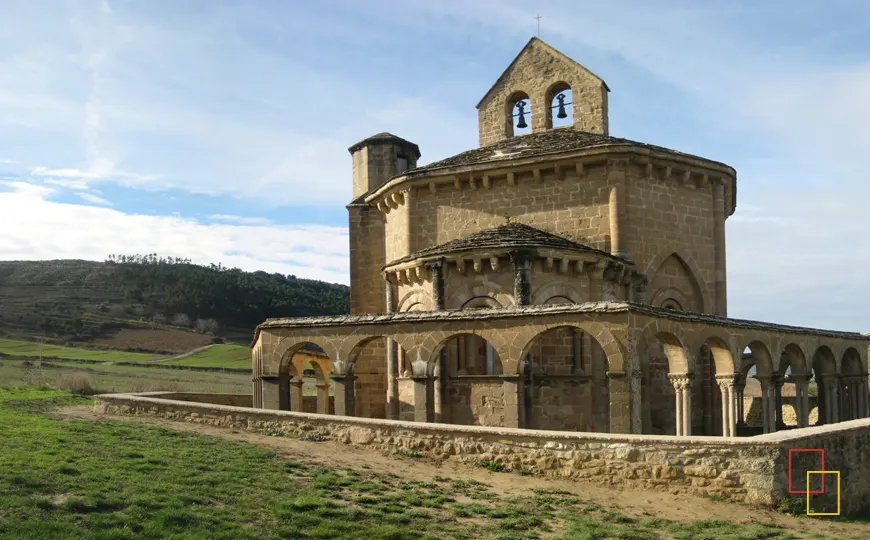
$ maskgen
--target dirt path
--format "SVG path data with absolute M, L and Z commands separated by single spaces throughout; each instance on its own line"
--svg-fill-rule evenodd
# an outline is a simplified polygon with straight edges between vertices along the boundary
M 161 359 L 154 361 L 155 364 L 160 363 L 176 360 L 182 359 L 193 355 L 197 353 L 214 347 L 214 343 L 200 347 L 196 348 L 181 354 Z
M 59 409 L 52 415 L 60 419 L 100 421 L 109 420 L 124 420 L 162 427 L 184 432 L 219 437 L 230 440 L 247 442 L 274 448 L 282 457 L 331 468 L 359 468 L 365 464 L 371 471 L 383 474 L 390 473 L 398 475 L 404 480 L 432 481 L 435 475 L 477 480 L 492 485 L 492 491 L 503 496 L 531 495 L 534 489 L 557 489 L 569 491 L 585 500 L 622 513 L 637 516 L 650 516 L 686 522 L 701 520 L 721 520 L 748 524 L 753 522 L 768 523 L 783 528 L 796 535 L 820 534 L 833 537 L 847 536 L 870 537 L 870 525 L 829 521 L 824 518 L 794 517 L 774 511 L 749 507 L 734 503 L 721 502 L 695 496 L 609 487 L 575 480 L 546 479 L 507 473 L 495 473 L 460 463 L 442 462 L 391 455 L 371 449 L 330 441 L 314 442 L 282 437 L 275 437 L 211 426 L 166 420 L 154 417 L 123 417 L 96 413 L 91 406 L 76 406 Z

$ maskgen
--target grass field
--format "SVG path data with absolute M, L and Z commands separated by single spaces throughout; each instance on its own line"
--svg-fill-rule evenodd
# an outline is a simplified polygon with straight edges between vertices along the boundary
M 166 364 L 170 364 L 195 367 L 245 368 L 250 370 L 252 363 L 252 357 L 251 348 L 245 345 L 231 344 L 222 344 L 213 346 L 184 358 L 165 362 Z
M 52 419 L 50 409 L 63 405 L 87 404 L 90 400 L 61 391 L 33 389 L 0 390 L 0 512 L 0 537 L 52 539 L 81 538 L 106 539 L 171 538 L 209 539 L 282 538 L 362 539 L 469 538 L 531 539 L 536 538 L 599 539 L 709 538 L 726 540 L 794 537 L 790 532 L 764 524 L 717 521 L 674 522 L 650 516 L 628 516 L 565 491 L 541 490 L 525 496 L 508 496 L 481 482 L 437 476 L 431 481 L 404 481 L 397 474 L 371 472 L 363 462 L 356 469 L 332 469 L 278 456 L 273 450 L 257 445 L 177 432 L 121 420 L 95 422 Z
M 144 366 L 93 364 L 64 364 L 56 363 L 49 367 L 37 362 L 27 367 L 22 360 L 0 359 L 0 386 L 45 386 L 82 391 L 105 393 L 159 391 L 182 391 L 239 394 L 250 394 L 252 390 L 251 375 L 242 373 L 207 372 L 160 368 L 152 365 Z M 316 395 L 315 379 L 306 377 L 302 393 L 309 396 Z M 330 396 L 335 390 L 330 386 Z
M 108 361 L 119 361 L 136 362 L 151 361 L 161 357 L 150 353 L 127 352 L 108 350 L 96 350 L 47 344 L 41 344 L 37 342 L 7 339 L 0 339 L 0 353 L 20 357 L 32 357 L 39 358 L 40 356 L 70 359 Z

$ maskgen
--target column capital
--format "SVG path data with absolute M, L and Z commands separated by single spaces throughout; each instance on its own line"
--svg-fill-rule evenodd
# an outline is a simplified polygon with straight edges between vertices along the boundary
M 348 382 L 356 380 L 356 376 L 351 373 L 339 374 L 335 373 L 330 375 L 330 379 L 334 381 L 343 382 Z M 328 386 L 325 384 L 324 382 L 324 386 Z M 318 387 L 320 386 L 318 383 Z
M 530 249 L 517 249 L 515 250 L 511 250 L 508 254 L 511 261 L 515 266 L 522 267 L 527 263 L 531 262 L 535 256 L 535 252 Z
M 716 375 L 715 378 L 721 389 L 733 389 L 737 384 L 737 377 L 733 374 L 727 374 L 725 375 Z
M 677 391 L 678 390 L 685 390 L 691 387 L 694 376 L 690 373 L 684 373 L 670 374 L 669 372 L 668 377 Z

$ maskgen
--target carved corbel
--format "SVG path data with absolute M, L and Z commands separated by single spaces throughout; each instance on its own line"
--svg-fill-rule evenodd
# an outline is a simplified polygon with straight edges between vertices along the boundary
M 554 174 L 556 179 L 559 180 L 563 180 L 565 175 L 564 174 L 564 170 L 561 165 L 555 165 L 554 168 Z
M 552 271 L 554 263 L 554 261 L 553 257 L 546 257 L 545 260 L 545 269 L 548 271 Z
M 460 274 L 464 274 L 466 269 L 465 262 L 465 260 L 461 257 L 460 257 L 456 259 L 457 270 Z
M 376 203 L 377 208 L 381 213 L 385 214 L 389 211 L 385 204 L 383 200 L 381 200 Z
M 687 169 L 687 170 L 684 171 L 681 181 L 684 186 L 689 186 L 691 181 L 691 171 Z
M 671 177 L 672 171 L 672 170 L 671 166 L 666 166 L 664 170 L 663 180 L 665 181 L 669 181 Z
M 569 270 L 569 265 L 570 261 L 566 258 L 562 258 L 560 261 L 559 272 L 564 274 L 568 272 Z
M 388 195 L 390 196 L 385 197 L 385 205 L 391 209 L 395 209 L 399 206 L 395 199 L 395 194 Z
M 648 179 L 652 179 L 653 175 L 653 164 L 651 161 L 646 163 L 645 168 L 645 177 Z
M 584 164 L 582 161 L 578 161 L 575 165 L 575 171 L 576 175 L 578 178 L 582 178 L 585 174 L 585 169 Z
M 482 269 L 482 262 L 480 258 L 474 258 L 473 261 L 473 268 L 476 273 L 480 273 Z
M 477 188 L 476 180 L 475 180 L 474 176 L 470 175 L 469 178 L 469 188 L 472 190 L 476 190 Z
M 392 195 L 393 202 L 398 206 L 404 204 L 406 199 L 404 193 L 404 192 L 399 191 L 401 192 L 394 192 Z
M 709 179 L 708 175 L 705 173 L 701 175 L 698 184 L 701 189 L 706 188 L 709 186 Z
M 457 191 L 461 191 L 462 189 L 462 183 L 459 177 L 458 176 L 454 176 L 453 178 L 454 186 Z
M 496 272 L 499 271 L 499 258 L 497 257 L 490 257 L 489 261 L 491 269 Z
M 535 168 L 532 172 L 533 172 L 533 176 L 535 183 L 540 183 L 544 180 L 543 179 L 541 172 L 540 168 Z
M 507 175 L 507 181 L 508 185 L 513 186 L 517 185 L 516 184 L 516 176 L 514 172 L 508 172 Z
M 429 185 L 429 191 L 434 194 L 437 193 L 437 186 L 435 182 L 429 182 L 428 187 Z
M 484 174 L 482 178 L 482 183 L 484 187 L 484 188 L 489 189 L 491 188 L 491 178 L 488 174 Z

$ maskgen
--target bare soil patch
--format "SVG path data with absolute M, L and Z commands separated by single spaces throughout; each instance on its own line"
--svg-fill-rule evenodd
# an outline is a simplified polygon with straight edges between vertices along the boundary
M 182 353 L 211 344 L 212 339 L 210 335 L 199 334 L 191 331 L 179 330 L 155 329 L 123 328 L 110 337 L 96 339 L 91 343 L 118 349 L 135 349 L 175 353 Z
M 676 521 L 719 520 L 747 524 L 755 522 L 771 524 L 784 529 L 799 537 L 809 538 L 813 535 L 859 538 L 870 537 L 870 525 L 790 515 L 775 511 L 688 495 L 677 495 L 665 492 L 641 491 L 574 480 L 547 479 L 508 473 L 497 473 L 461 463 L 435 461 L 427 458 L 412 458 L 332 441 L 315 442 L 283 437 L 278 437 L 205 425 L 174 421 L 153 417 L 131 417 L 106 415 L 95 412 L 91 406 L 75 406 L 56 410 L 52 415 L 59 419 L 96 421 L 121 420 L 162 427 L 188 433 L 218 437 L 230 440 L 243 441 L 273 448 L 282 458 L 301 460 L 317 466 L 350 469 L 365 468 L 374 472 L 397 475 L 406 480 L 432 481 L 438 476 L 480 481 L 490 485 L 495 493 L 508 496 L 529 495 L 539 489 L 564 490 L 608 509 L 635 516 L 652 516 Z

